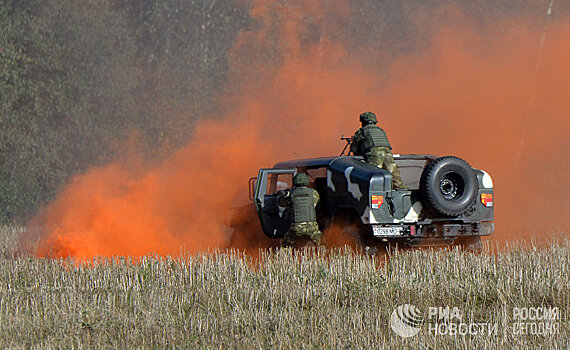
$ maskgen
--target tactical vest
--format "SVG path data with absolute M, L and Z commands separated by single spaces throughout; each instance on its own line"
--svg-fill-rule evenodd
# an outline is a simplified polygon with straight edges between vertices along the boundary
M 384 130 L 379 127 L 375 125 L 367 125 L 362 128 L 364 138 L 362 142 L 362 149 L 361 147 L 362 153 L 367 152 L 370 148 L 375 147 L 387 147 L 391 149 L 391 147 L 386 134 Z
M 292 212 L 292 222 L 296 223 L 305 222 L 310 222 L 316 220 L 316 216 L 314 199 L 313 194 L 313 189 L 306 187 L 296 187 L 290 191 L 291 206 Z

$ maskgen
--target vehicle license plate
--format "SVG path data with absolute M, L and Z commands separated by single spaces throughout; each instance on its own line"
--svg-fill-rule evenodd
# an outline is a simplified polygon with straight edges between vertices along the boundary
M 376 236 L 397 236 L 401 235 L 402 230 L 402 226 L 385 227 L 377 226 L 373 226 L 373 235 Z

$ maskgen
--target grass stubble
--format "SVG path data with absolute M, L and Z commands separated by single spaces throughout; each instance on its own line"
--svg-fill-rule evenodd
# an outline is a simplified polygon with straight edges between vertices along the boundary
M 336 251 L 283 251 L 262 252 L 258 260 L 235 252 L 174 257 L 145 256 L 134 262 L 130 258 L 98 259 L 86 264 L 69 259 L 52 259 L 15 255 L 15 248 L 22 230 L 3 226 L 0 233 L 0 348 L 54 347 L 77 348 L 187 347 L 224 348 L 408 348 L 466 349 L 479 348 L 570 348 L 568 311 L 570 302 L 570 243 L 564 239 L 539 248 L 516 245 L 491 254 L 474 255 L 457 250 L 429 250 L 397 252 L 388 257 L 376 258 L 340 249 Z M 469 335 L 434 335 L 428 328 L 427 308 L 446 306 L 460 310 L 463 323 L 482 322 L 497 324 L 497 333 Z M 560 309 L 558 333 L 549 335 L 514 334 L 513 307 L 556 307 Z M 390 327 L 390 315 L 396 306 L 409 303 L 424 311 L 424 323 L 416 336 L 403 338 L 395 334 Z

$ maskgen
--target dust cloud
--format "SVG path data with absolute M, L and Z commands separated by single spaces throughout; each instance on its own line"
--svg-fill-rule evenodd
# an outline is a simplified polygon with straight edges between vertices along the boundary
M 567 213 L 569 209 L 570 136 L 570 21 L 564 18 L 550 19 L 547 27 L 525 18 L 508 19 L 485 28 L 451 5 L 444 10 L 462 18 L 458 23 L 431 23 L 423 48 L 391 54 L 389 46 L 365 47 L 359 56 L 359 47 L 347 45 L 351 39 L 341 35 L 352 13 L 348 2 L 306 1 L 256 1 L 250 10 L 257 26 L 241 34 L 230 54 L 230 82 L 217 102 L 227 106 L 225 115 L 205 116 L 196 126 L 192 141 L 160 164 L 146 165 L 136 159 L 116 162 L 75 176 L 56 198 L 28 226 L 43 229 L 33 250 L 40 256 L 70 256 L 85 258 L 97 256 L 192 253 L 230 246 L 231 229 L 224 224 L 224 211 L 229 208 L 249 204 L 247 182 L 260 169 L 286 159 L 335 155 L 343 148 L 338 136 L 352 134 L 358 126 L 358 114 L 370 110 L 378 114 L 396 153 L 424 153 L 461 156 L 474 167 L 486 170 L 494 179 L 497 229 L 492 238 L 499 241 L 537 237 L 540 241 L 568 231 Z M 390 57 L 383 66 L 371 64 L 370 52 L 379 57 Z M 418 7 L 414 21 L 428 21 Z

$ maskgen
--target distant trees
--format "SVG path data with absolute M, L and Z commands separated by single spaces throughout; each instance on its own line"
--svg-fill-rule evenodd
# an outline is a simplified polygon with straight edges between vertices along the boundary
M 54 196 L 58 189 L 70 175 L 83 170 L 89 165 L 100 164 L 122 151 L 126 136 L 134 130 L 140 136 L 148 156 L 157 157 L 187 141 L 196 117 L 213 111 L 209 98 L 222 86 L 226 76 L 227 53 L 241 29 L 249 25 L 248 11 L 228 0 L 109 0 L 87 1 L 59 0 L 6 0 L 0 4 L 0 223 L 25 218 Z

